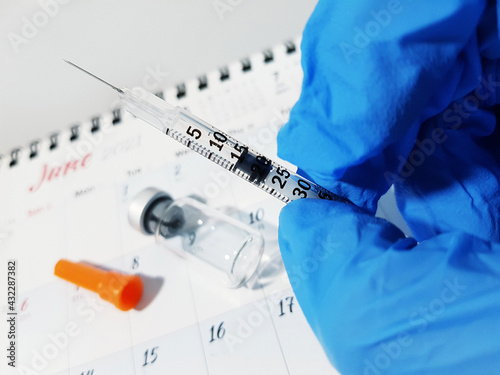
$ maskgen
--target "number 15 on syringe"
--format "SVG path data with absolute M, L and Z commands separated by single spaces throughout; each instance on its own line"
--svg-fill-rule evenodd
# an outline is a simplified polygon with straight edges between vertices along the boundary
M 334 194 L 303 177 L 290 171 L 256 152 L 237 140 L 193 115 L 179 106 L 175 107 L 141 88 L 129 89 L 125 88 L 121 89 L 114 86 L 72 63 L 65 61 L 92 76 L 111 87 L 119 93 L 124 109 L 141 119 L 192 150 L 284 202 L 288 203 L 293 200 L 304 198 L 315 198 L 333 200 L 351 203 L 348 199 Z

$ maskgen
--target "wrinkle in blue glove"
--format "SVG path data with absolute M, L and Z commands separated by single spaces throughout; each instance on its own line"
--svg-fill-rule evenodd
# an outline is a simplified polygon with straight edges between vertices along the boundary
M 417 141 L 418 145 L 411 153 L 405 166 L 395 183 L 396 199 L 401 212 L 416 239 L 420 241 L 426 240 L 442 233 L 459 230 L 487 240 L 500 241 L 500 159 L 497 151 L 500 147 L 500 139 L 495 129 L 497 120 L 494 112 L 488 110 L 476 109 L 458 123 L 452 124 L 443 121 L 443 114 L 430 119 L 423 124 Z M 441 131 L 439 137 L 433 137 L 432 133 L 437 129 Z
M 301 98 L 291 112 L 290 122 L 278 134 L 278 153 L 280 157 L 291 162 L 304 170 L 320 184 L 329 189 L 333 179 L 341 179 L 365 192 L 355 203 L 375 213 L 377 200 L 393 183 L 387 179 L 387 172 L 395 173 L 413 147 L 420 123 L 445 109 L 452 100 L 459 98 L 476 87 L 481 67 L 475 30 L 484 8 L 484 1 L 448 1 L 440 3 L 433 1 L 390 1 L 386 3 L 371 0 L 353 1 L 323 1 L 319 2 L 305 29 L 301 47 L 304 76 Z M 367 45 L 356 49 L 360 52 L 349 55 L 341 47 L 346 44 L 357 46 L 356 33 L 374 22 L 376 13 L 384 12 L 391 16 L 389 24 L 372 38 L 368 38 Z M 400 4 L 389 7 L 394 13 L 382 8 L 386 4 Z M 311 153 L 311 139 L 315 145 L 315 152 Z
M 281 212 L 279 233 L 280 249 L 294 291 L 307 319 L 331 361 L 343 375 L 416 374 L 498 374 L 500 367 L 500 203 L 500 132 L 497 122 L 500 112 L 500 47 L 498 7 L 497 1 L 390 1 L 392 7 L 399 3 L 401 12 L 392 13 L 390 22 L 362 48 L 346 57 L 339 45 L 352 41 L 355 34 L 373 20 L 383 3 L 365 0 L 360 2 L 320 0 L 305 30 L 302 43 L 304 76 L 302 95 L 292 111 L 289 123 L 280 131 L 278 139 L 279 156 L 297 165 L 302 172 L 331 191 L 346 196 L 360 207 L 334 202 L 306 199 L 290 203 Z M 392 224 L 374 217 L 377 200 L 394 182 L 398 207 L 416 238 L 407 238 Z

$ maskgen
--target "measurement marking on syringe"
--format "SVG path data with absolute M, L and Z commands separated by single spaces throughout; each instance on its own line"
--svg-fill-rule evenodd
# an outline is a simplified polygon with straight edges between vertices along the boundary
M 174 130 L 167 129 L 166 134 L 183 144 L 190 149 L 196 152 L 222 167 L 231 171 L 241 178 L 258 186 L 262 190 L 272 195 L 286 203 L 290 202 L 291 200 L 283 194 L 268 186 L 262 180 L 257 183 L 252 178 L 252 176 L 241 169 L 237 168 L 237 163 L 232 163 L 223 157 L 217 154 L 181 133 Z
M 161 103 L 157 97 L 139 88 L 132 90 L 125 88 L 118 88 L 72 63 L 66 62 L 87 73 L 116 90 L 121 96 L 122 103 L 127 104 L 127 110 L 134 115 L 144 120 L 156 128 L 165 129 L 165 134 L 196 152 L 212 161 L 272 195 L 277 197 L 286 203 L 299 198 L 308 197 L 306 190 L 311 190 L 313 198 L 330 199 L 352 204 L 347 198 L 338 196 L 298 175 L 287 171 L 287 177 L 277 172 L 284 180 L 277 176 L 280 187 L 286 183 L 285 179 L 293 175 L 297 180 L 298 188 L 293 189 L 289 198 L 286 194 L 290 191 L 279 192 L 266 185 L 265 181 L 271 172 L 272 166 L 286 170 L 251 149 L 225 133 L 197 118 L 181 107 L 174 107 L 166 103 Z M 231 157 L 225 158 L 212 153 L 210 147 L 215 147 L 224 154 L 231 153 Z M 182 132 L 171 129 L 165 125 L 171 125 L 175 127 L 178 122 Z M 152 121 L 152 116 L 161 122 L 161 126 Z M 240 152 L 239 156 L 228 149 L 233 149 Z M 185 137 L 184 132 L 193 138 Z M 234 156 L 238 159 L 232 164 Z M 277 183 L 271 179 L 271 183 Z
M 167 129 L 166 133 L 172 138 L 180 142 L 189 148 L 224 168 L 229 170 L 241 178 L 258 186 L 262 190 L 286 203 L 290 202 L 292 200 L 282 193 L 277 191 L 270 186 L 267 186 L 265 182 L 261 180 L 257 183 L 253 180 L 251 175 L 242 170 L 237 167 L 238 163 L 232 163 L 228 160 L 205 147 L 181 133 Z

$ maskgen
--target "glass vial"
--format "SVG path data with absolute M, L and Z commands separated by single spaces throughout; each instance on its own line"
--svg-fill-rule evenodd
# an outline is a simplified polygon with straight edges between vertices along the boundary
M 166 193 L 154 188 L 148 188 L 139 193 L 130 206 L 129 217 L 131 224 L 145 234 L 155 234 L 157 242 L 194 263 L 202 264 L 212 271 L 212 275 L 221 279 L 228 287 L 237 288 L 245 284 L 256 272 L 260 262 L 264 248 L 263 237 L 259 232 L 237 220 L 222 213 L 191 197 L 185 197 L 174 200 Z

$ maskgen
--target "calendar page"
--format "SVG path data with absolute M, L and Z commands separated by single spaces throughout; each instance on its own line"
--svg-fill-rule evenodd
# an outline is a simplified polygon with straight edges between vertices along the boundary
M 23 150 L 11 161 L 4 159 L 0 167 L 0 216 L 1 280 L 11 280 L 12 289 L 2 286 L 0 305 L 2 309 L 1 334 L 5 349 L 2 356 L 2 374 L 63 374 L 86 375 L 115 374 L 240 374 L 336 374 L 307 323 L 288 281 L 303 282 L 308 276 L 308 270 L 284 270 L 278 246 L 277 231 L 281 202 L 173 141 L 140 120 L 117 110 L 97 117 L 40 142 L 35 150 Z M 179 105 L 271 158 L 276 158 L 276 134 L 288 118 L 290 110 L 300 93 L 302 75 L 297 41 L 258 54 L 161 93 L 170 104 Z M 256 277 L 240 289 L 228 289 L 209 274 L 155 241 L 154 237 L 140 234 L 128 223 L 128 212 L 131 201 L 138 192 L 153 186 L 177 198 L 192 195 L 261 232 L 265 242 L 264 255 Z M 62 258 L 74 261 L 83 261 L 110 269 L 140 275 L 145 285 L 144 295 L 136 309 L 124 313 L 93 293 L 54 276 L 54 265 Z

